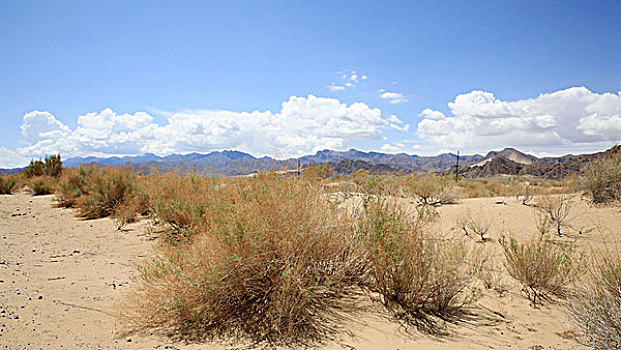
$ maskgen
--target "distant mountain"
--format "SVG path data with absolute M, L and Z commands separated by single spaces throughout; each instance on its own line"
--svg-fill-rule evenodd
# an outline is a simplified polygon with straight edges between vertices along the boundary
M 498 152 L 489 152 L 485 160 L 463 169 L 459 172 L 462 176 L 471 178 L 486 177 L 505 175 L 533 176 L 551 179 L 561 179 L 568 175 L 578 173 L 589 162 L 610 152 L 618 152 L 617 147 L 603 152 L 580 155 L 567 155 L 560 157 L 551 157 L 539 158 L 508 148 Z
M 313 164 L 328 163 L 334 169 L 334 173 L 342 175 L 361 169 L 383 173 L 406 173 L 419 172 L 436 173 L 454 170 L 458 156 L 451 153 L 429 156 L 410 155 L 405 153 L 389 154 L 378 152 L 367 152 L 351 149 L 347 151 L 322 150 L 310 155 L 280 161 L 270 157 L 258 158 L 240 151 L 218 151 L 207 153 L 172 154 L 163 157 L 152 154 L 133 156 L 103 158 L 99 157 L 71 158 L 63 161 L 63 166 L 72 167 L 87 164 L 110 166 L 121 166 L 130 165 L 145 172 L 155 169 L 159 171 L 168 171 L 176 169 L 180 171 L 196 171 L 201 173 L 222 176 L 236 176 L 267 170 L 295 169 L 299 165 L 303 167 Z M 499 151 L 492 151 L 483 156 L 478 154 L 459 157 L 460 174 L 465 177 L 486 177 L 502 175 L 530 175 L 549 178 L 561 178 L 569 174 L 578 172 L 584 164 L 604 153 L 538 158 L 511 148 L 506 148 Z M 0 173 L 17 173 L 20 169 L 0 169 Z

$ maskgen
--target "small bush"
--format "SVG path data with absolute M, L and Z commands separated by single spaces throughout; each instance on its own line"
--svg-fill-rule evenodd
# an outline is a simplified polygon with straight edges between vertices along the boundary
M 538 212 L 538 227 L 541 232 L 545 232 L 548 226 L 552 226 L 558 235 L 562 236 L 562 229 L 569 225 L 569 217 L 571 206 L 571 202 L 574 196 L 565 194 L 560 195 L 542 196 L 538 198 L 535 207 Z
M 356 295 L 363 265 L 352 237 L 352 226 L 330 210 L 319 189 L 306 182 L 293 179 L 278 179 L 273 175 L 260 174 L 257 178 L 222 184 L 221 193 L 205 206 L 201 228 L 189 244 L 163 249 L 160 257 L 146 263 L 140 271 L 141 286 L 125 309 L 122 316 L 134 330 L 156 329 L 191 340 L 215 337 L 238 336 L 259 342 L 284 343 L 299 341 L 319 340 L 332 332 L 337 318 Z
M 369 261 L 370 279 L 365 287 L 382 297 L 378 300 L 395 316 L 424 330 L 433 333 L 441 333 L 443 321 L 453 321 L 463 314 L 467 305 L 476 296 L 473 292 L 472 286 L 475 268 L 468 251 L 463 244 L 428 237 L 420 230 L 420 221 L 408 219 L 398 205 L 384 200 L 369 202 L 359 226 L 366 236 L 366 249 Z
M 457 199 L 457 195 L 451 181 L 450 177 L 446 176 L 442 177 L 431 175 L 420 175 L 408 177 L 405 183 L 405 192 L 418 198 L 422 204 L 429 205 L 451 204 L 455 203 Z
M 580 179 L 580 183 L 584 191 L 591 199 L 595 203 L 606 203 L 621 200 L 621 152 L 611 152 L 607 155 L 591 162 L 584 167 Z
M 86 194 L 81 197 L 78 203 L 81 216 L 91 219 L 105 217 L 114 214 L 119 207 L 124 206 L 136 208 L 135 214 L 145 212 L 148 205 L 146 198 L 140 191 L 138 176 L 130 170 L 119 168 L 95 169 L 88 177 L 88 184 L 86 188 Z
M 492 221 L 482 216 L 480 211 L 478 216 L 473 216 L 469 209 L 457 221 L 458 226 L 465 232 L 466 236 L 470 236 L 472 234 L 477 234 L 480 238 L 481 242 L 485 242 L 489 239 L 486 237 L 492 225 Z
M 59 180 L 59 184 L 56 193 L 56 199 L 59 206 L 67 208 L 77 206 L 80 198 L 88 194 L 90 180 L 96 170 L 93 168 L 82 167 L 77 170 L 67 169 L 66 168 Z
M 47 176 L 41 176 L 39 177 L 35 177 L 29 180 L 28 186 L 32 192 L 33 195 L 48 195 L 54 193 L 57 185 L 57 179 Z
M 15 176 L 8 176 L 0 175 L 0 194 L 10 194 L 12 193 L 16 186 L 16 181 L 14 177 Z
M 524 290 L 534 306 L 540 301 L 552 295 L 559 297 L 567 296 L 567 287 L 575 278 L 580 270 L 582 258 L 576 256 L 573 245 L 569 244 L 553 243 L 547 240 L 542 235 L 525 242 L 519 242 L 513 238 L 501 237 L 500 242 L 504 250 L 506 268 L 511 276 L 522 283 Z
M 565 305 L 574 323 L 586 337 L 586 345 L 594 349 L 621 349 L 621 258 L 609 256 L 599 260 L 592 266 L 593 280 L 584 287 L 580 289 L 576 296 Z

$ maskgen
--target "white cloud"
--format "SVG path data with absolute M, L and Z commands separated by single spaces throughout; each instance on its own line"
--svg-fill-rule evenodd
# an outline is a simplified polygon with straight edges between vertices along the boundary
M 457 96 L 454 101 L 448 104 L 453 116 L 446 116 L 441 112 L 428 109 L 423 110 L 420 115 L 424 118 L 418 124 L 418 136 L 441 146 L 474 151 L 483 151 L 504 146 L 532 147 L 591 144 L 605 142 L 618 142 L 621 138 L 621 95 L 612 93 L 595 93 L 584 87 L 575 87 L 544 94 L 532 99 L 512 101 L 503 101 L 496 98 L 491 92 L 475 91 Z
M 404 103 L 409 102 L 409 98 L 408 100 L 403 94 L 395 92 L 391 92 L 385 91 L 387 92 L 383 92 L 380 96 L 382 99 L 386 99 L 389 100 L 389 103 L 394 104 Z
M 393 146 L 389 144 L 385 144 L 381 146 L 380 149 L 385 152 L 392 153 L 402 152 L 403 150 L 400 148 L 396 146 Z
M 282 104 L 281 110 L 276 113 L 269 111 L 240 112 L 201 110 L 172 113 L 168 118 L 168 123 L 162 126 L 154 123 L 152 115 L 142 112 L 131 114 L 117 114 L 110 109 L 79 116 L 77 129 L 71 130 L 47 112 L 32 112 L 25 115 L 22 132 L 30 145 L 17 150 L 22 157 L 38 156 L 60 152 L 64 157 L 94 155 L 114 155 L 137 154 L 149 152 L 162 155 L 172 153 L 203 152 L 225 149 L 236 149 L 258 155 L 272 155 L 277 151 L 280 155 L 287 156 L 322 149 L 347 149 L 351 140 L 381 140 L 382 130 L 390 124 L 381 117 L 381 111 L 362 103 L 354 103 L 349 106 L 335 99 L 310 96 L 304 97 L 292 96 Z
M 403 126 L 400 126 L 394 123 L 390 123 L 389 126 L 394 129 L 402 132 L 406 132 L 409 131 L 410 127 L 409 123 Z
M 339 71 L 336 73 L 338 82 L 327 85 L 326 88 L 331 91 L 342 91 L 347 89 L 356 87 L 360 82 L 368 79 L 368 75 L 361 74 L 354 70 L 350 69 Z
M 394 123 L 401 124 L 403 123 L 396 115 L 392 114 L 389 118 L 390 121 Z
M 12 168 L 21 167 L 25 165 L 29 162 L 29 158 L 23 156 L 14 151 L 11 150 L 3 146 L 0 146 L 0 168 Z
M 329 85 L 325 87 L 331 91 L 341 91 L 346 89 L 346 87 L 345 86 L 337 85 Z

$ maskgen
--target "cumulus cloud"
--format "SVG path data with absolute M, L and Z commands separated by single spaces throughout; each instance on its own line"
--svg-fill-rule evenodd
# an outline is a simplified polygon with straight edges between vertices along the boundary
M 394 129 L 398 131 L 404 132 L 408 132 L 410 128 L 410 126 L 411 125 L 407 124 L 403 126 L 398 125 L 394 123 L 390 123 L 389 126 Z
M 621 134 L 621 96 L 617 93 L 595 93 L 584 87 L 573 87 L 563 90 L 542 94 L 535 98 L 515 101 L 505 101 L 498 99 L 491 92 L 475 91 L 457 96 L 454 101 L 447 104 L 453 116 L 447 116 L 439 111 L 425 109 L 419 115 L 424 118 L 418 123 L 418 135 L 440 146 L 478 151 L 507 146 L 539 147 L 544 146 L 577 145 L 592 144 L 604 142 L 618 142 Z
M 18 153 L 7 148 L 3 146 L 0 146 L 0 168 L 14 168 L 21 167 L 27 164 L 30 158 L 25 157 Z
M 402 152 L 403 150 L 399 147 L 388 144 L 384 144 L 379 148 L 383 151 L 389 153 L 393 153 Z
M 384 91 L 386 92 L 381 93 L 380 96 L 383 99 L 385 99 L 389 101 L 389 103 L 394 104 L 404 103 L 409 102 L 409 98 L 408 100 L 404 95 L 400 93 L 394 92 Z
M 227 149 L 236 149 L 258 155 L 272 155 L 276 152 L 281 155 L 290 156 L 321 149 L 347 149 L 351 140 L 381 140 L 382 130 L 390 124 L 383 119 L 380 110 L 361 103 L 345 104 L 335 99 L 310 96 L 304 97 L 292 96 L 282 104 L 281 110 L 276 113 L 270 111 L 236 112 L 228 111 L 194 110 L 171 113 L 166 125 L 157 125 L 149 113 L 119 114 L 110 109 L 79 116 L 76 130 L 71 130 L 48 112 L 32 112 L 25 115 L 21 131 L 30 145 L 17 150 L 22 157 L 38 156 L 60 152 L 64 156 L 140 154 L 149 152 L 161 155 L 173 153 L 200 152 Z

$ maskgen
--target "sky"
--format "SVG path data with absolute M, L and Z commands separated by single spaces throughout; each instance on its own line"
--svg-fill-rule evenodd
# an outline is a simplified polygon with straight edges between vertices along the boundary
M 512 147 L 537 155 L 557 155 L 600 151 L 621 142 L 621 1 L 340 1 L 16 1 L 0 0 L 0 168 L 25 166 L 30 159 L 58 153 L 63 157 L 185 153 L 235 149 L 259 156 L 291 157 L 326 149 L 374 151 L 428 155 L 449 152 L 471 154 Z

